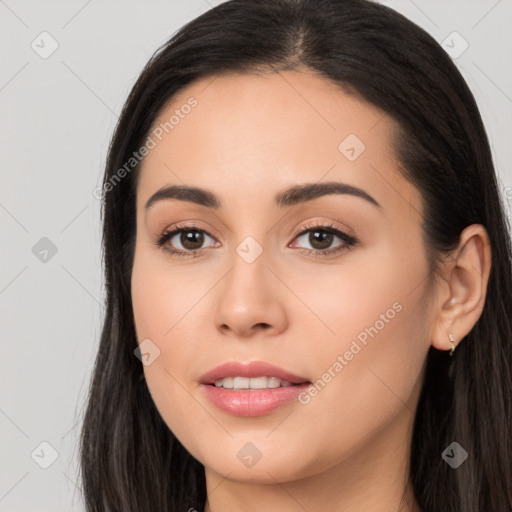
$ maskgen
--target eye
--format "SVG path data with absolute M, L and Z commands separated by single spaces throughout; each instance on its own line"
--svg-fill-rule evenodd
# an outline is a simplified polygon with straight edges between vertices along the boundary
M 190 256 L 194 257 L 199 255 L 206 237 L 215 240 L 203 230 L 195 226 L 177 226 L 172 229 L 164 231 L 155 243 L 157 246 L 161 246 L 167 251 L 173 254 L 181 256 Z M 175 249 L 176 244 L 181 245 L 182 248 Z
M 301 253 L 317 255 L 331 255 L 348 249 L 357 244 L 357 240 L 343 231 L 337 228 L 332 224 L 322 224 L 316 223 L 303 225 L 298 235 L 296 235 L 296 239 L 302 239 L 313 247 L 309 248 L 299 248 Z M 342 242 L 334 247 L 331 247 L 334 239 L 339 238 Z M 296 247 L 296 243 L 292 243 L 289 247 Z
M 358 241 L 352 236 L 337 228 L 332 224 L 314 223 L 303 225 L 294 240 L 303 238 L 313 247 L 309 248 L 299 248 L 299 252 L 308 254 L 319 255 L 331 255 L 348 249 L 352 246 L 356 245 Z M 204 248 L 205 238 L 209 238 L 218 244 L 207 232 L 197 226 L 187 225 L 183 226 L 177 225 L 174 228 L 164 231 L 158 239 L 154 243 L 173 255 L 189 257 L 195 257 L 199 256 Z M 341 243 L 331 248 L 334 238 L 340 239 Z M 288 246 L 291 247 L 296 247 L 296 242 Z M 177 245 L 181 245 L 181 247 L 176 248 Z

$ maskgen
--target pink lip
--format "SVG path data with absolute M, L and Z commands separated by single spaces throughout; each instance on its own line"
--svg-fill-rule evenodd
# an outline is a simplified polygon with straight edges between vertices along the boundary
M 238 416 L 252 417 L 261 416 L 269 413 L 281 406 L 288 403 L 297 398 L 305 390 L 311 385 L 310 382 L 287 387 L 281 387 L 272 389 L 252 390 L 249 389 L 236 391 L 208 384 L 201 384 L 200 388 L 211 401 L 212 403 L 225 412 Z
M 253 361 L 245 364 L 235 361 L 230 361 L 216 367 L 202 376 L 200 380 L 200 384 L 214 384 L 216 380 L 227 377 L 233 377 L 237 376 L 246 377 L 258 377 L 262 376 L 277 377 L 282 380 L 286 380 L 296 384 L 300 384 L 305 382 L 309 382 L 307 378 L 301 377 L 293 374 L 277 366 L 261 361 Z
M 279 407 L 297 398 L 311 383 L 308 379 L 296 375 L 274 365 L 260 361 L 254 361 L 247 364 L 231 361 L 216 367 L 201 377 L 200 381 L 202 390 L 212 403 L 225 412 L 238 416 L 253 417 L 267 414 Z M 294 383 L 296 385 L 271 389 L 253 390 L 240 390 L 236 391 L 214 386 L 215 381 L 222 378 L 235 376 L 248 377 L 271 376 Z

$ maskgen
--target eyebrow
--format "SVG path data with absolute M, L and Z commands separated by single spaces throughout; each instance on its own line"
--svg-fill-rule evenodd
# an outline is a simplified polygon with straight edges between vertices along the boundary
M 357 187 L 339 182 L 326 182 L 324 183 L 316 183 L 293 186 L 278 193 L 274 198 L 275 204 L 279 207 L 288 207 L 316 199 L 325 195 L 338 194 L 346 194 L 358 197 L 363 199 L 381 209 L 381 205 L 370 195 L 362 189 Z M 181 185 L 173 185 L 163 187 L 154 193 L 146 203 L 145 208 L 146 212 L 152 206 L 159 201 L 173 199 L 191 202 L 203 206 L 217 210 L 221 208 L 222 204 L 220 200 L 215 194 L 210 191 L 196 187 Z

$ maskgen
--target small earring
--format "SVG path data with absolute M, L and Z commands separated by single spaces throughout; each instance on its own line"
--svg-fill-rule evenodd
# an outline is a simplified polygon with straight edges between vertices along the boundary
M 452 346 L 450 352 L 450 356 L 454 356 L 453 355 L 455 348 L 455 340 L 452 334 L 450 332 L 449 337 L 450 341 L 452 344 Z

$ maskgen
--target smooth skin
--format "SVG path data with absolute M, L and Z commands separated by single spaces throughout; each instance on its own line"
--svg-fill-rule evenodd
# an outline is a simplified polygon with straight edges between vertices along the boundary
M 207 77 L 180 91 L 163 109 L 153 127 L 166 120 L 193 95 L 198 104 L 145 156 L 137 186 L 137 236 L 132 281 L 133 307 L 138 343 L 149 338 L 161 353 L 144 371 L 150 393 L 164 421 L 189 452 L 205 466 L 208 497 L 204 512 L 328 510 L 335 512 L 410 512 L 418 510 L 408 479 L 409 442 L 429 347 L 450 350 L 449 332 L 458 343 L 474 327 L 483 309 L 491 261 L 488 234 L 482 225 L 470 225 L 461 235 L 459 247 L 443 261 L 436 280 L 429 270 L 420 224 L 424 210 L 420 192 L 399 174 L 393 147 L 394 121 L 378 109 L 341 91 L 332 83 L 307 70 Z M 294 401 L 262 417 L 236 417 L 216 408 L 201 392 L 199 378 L 222 362 L 264 360 L 316 382 L 367 328 L 375 324 L 396 302 L 402 306 L 332 378 L 306 405 Z M 352 194 L 329 194 L 287 208 L 275 205 L 274 195 L 295 184 L 342 182 L 362 189 L 379 203 L 380 207 Z M 168 185 L 196 186 L 214 193 L 223 205 L 217 209 L 177 199 L 159 200 L 146 210 L 145 204 L 156 191 Z M 192 244 L 178 234 L 159 247 L 154 242 L 177 223 L 204 231 L 204 238 Z M 355 237 L 358 243 L 349 247 L 337 234 L 318 243 L 316 224 L 330 225 Z M 365 149 L 353 162 L 337 147 L 351 133 L 365 144 Z M 251 264 L 238 254 L 236 248 L 250 235 L 263 251 Z M 250 441 L 262 455 L 250 468 L 236 454 Z M 196 257 L 171 255 L 164 247 L 196 253 Z M 317 254 L 322 247 L 333 249 L 345 245 L 342 251 L 329 255 Z

